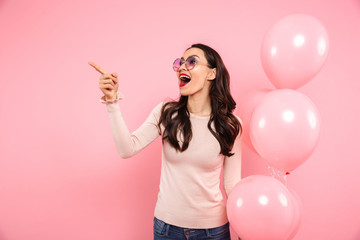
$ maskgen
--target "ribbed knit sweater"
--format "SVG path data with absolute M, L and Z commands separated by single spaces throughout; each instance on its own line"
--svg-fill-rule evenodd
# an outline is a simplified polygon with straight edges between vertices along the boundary
M 158 196 L 154 212 L 154 216 L 161 220 L 173 225 L 186 228 L 211 228 L 220 226 L 228 222 L 226 208 L 220 188 L 220 174 L 223 166 L 224 186 L 226 196 L 228 196 L 231 190 L 241 179 L 241 136 L 237 136 L 232 151 L 234 155 L 230 157 L 220 154 L 220 145 L 216 138 L 212 135 L 207 126 L 210 116 L 200 116 L 190 113 L 190 117 L 192 132 L 192 138 L 189 144 L 188 149 L 182 152 L 175 150 L 166 140 L 162 146 L 161 172 Z M 164 101 L 154 107 L 142 125 L 134 131 L 130 133 L 121 113 L 119 103 L 116 101 L 105 102 L 102 99 L 101 102 L 105 103 L 110 121 L 112 133 L 118 153 L 123 158 L 128 158 L 136 154 L 160 136 L 157 125 L 160 115 L 160 111 Z M 180 135 L 177 135 L 181 145 L 182 140 Z M 165 130 L 162 125 L 161 133 Z

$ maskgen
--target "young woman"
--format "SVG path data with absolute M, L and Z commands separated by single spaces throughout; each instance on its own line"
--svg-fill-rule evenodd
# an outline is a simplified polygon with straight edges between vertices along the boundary
M 241 180 L 241 140 L 242 132 L 241 119 L 232 113 L 236 104 L 230 93 L 229 85 L 230 77 L 219 54 L 214 49 L 202 44 L 194 44 L 185 51 L 182 57 L 175 60 L 173 66 L 177 76 L 181 96 L 178 101 L 161 102 L 155 107 L 142 125 L 131 134 L 123 120 L 118 102 L 122 97 L 118 90 L 118 77 L 116 73 L 111 74 L 106 72 L 95 64 L 88 62 L 101 74 L 99 86 L 104 95 L 100 101 L 106 105 L 110 120 L 112 132 L 118 152 L 122 158 L 127 158 L 136 154 L 158 137 L 162 136 L 162 159 L 160 183 L 158 197 L 154 213 L 154 226 L 153 231 L 155 240 L 166 239 L 208 239 L 219 240 L 230 239 L 229 224 L 220 188 L 220 173 L 223 166 L 224 174 L 224 189 L 227 197 L 234 185 Z

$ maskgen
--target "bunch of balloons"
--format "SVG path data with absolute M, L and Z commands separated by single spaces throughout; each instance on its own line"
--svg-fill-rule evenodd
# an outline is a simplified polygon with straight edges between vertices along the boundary
M 314 17 L 303 14 L 292 14 L 284 17 L 275 23 L 266 33 L 261 46 L 261 59 L 263 68 L 267 76 L 276 89 L 272 90 L 260 90 L 250 94 L 240 115 L 244 124 L 244 142 L 259 155 L 266 160 L 276 174 L 288 174 L 306 161 L 312 153 L 318 142 L 320 131 L 320 118 L 317 108 L 309 98 L 296 90 L 310 81 L 322 69 L 328 54 L 329 42 L 327 32 L 321 23 Z M 301 203 L 296 193 L 280 181 L 272 176 L 252 175 L 241 180 L 232 190 L 227 201 L 227 212 L 230 224 L 242 240 L 291 240 L 296 234 L 300 225 L 302 208 Z

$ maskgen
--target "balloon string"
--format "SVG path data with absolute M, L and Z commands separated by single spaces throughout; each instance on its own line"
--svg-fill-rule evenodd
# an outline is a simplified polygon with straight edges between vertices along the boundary
M 287 181 L 286 176 L 290 174 L 289 172 L 285 172 L 278 169 L 270 165 L 269 164 L 268 168 L 270 172 L 270 175 L 276 179 L 277 179 L 281 182 L 287 187 Z

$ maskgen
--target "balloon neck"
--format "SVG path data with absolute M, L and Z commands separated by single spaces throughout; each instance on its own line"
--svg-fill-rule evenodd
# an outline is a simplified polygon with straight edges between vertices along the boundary
M 287 181 L 286 176 L 290 174 L 290 172 L 285 172 L 278 169 L 273 166 L 268 166 L 269 172 L 270 170 L 270 175 L 274 178 L 275 178 L 281 182 L 286 186 L 287 186 Z

